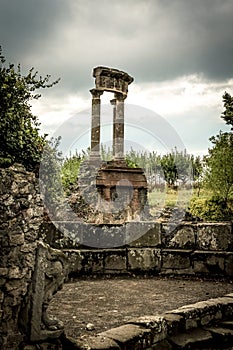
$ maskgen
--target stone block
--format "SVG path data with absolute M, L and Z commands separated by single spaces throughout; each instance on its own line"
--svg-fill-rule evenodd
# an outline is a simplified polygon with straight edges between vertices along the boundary
M 104 266 L 104 272 L 107 273 L 125 273 L 127 269 L 126 262 L 126 250 L 124 249 L 120 249 L 118 250 L 107 250 L 105 251 Z
M 205 345 L 206 346 L 212 345 L 212 342 L 213 338 L 210 332 L 206 330 L 200 329 L 196 329 L 191 331 L 184 333 L 179 334 L 170 338 L 170 341 L 179 349 L 189 349 L 194 347 L 195 349 L 204 348 Z
M 107 337 L 114 340 L 115 341 L 119 344 L 122 350 L 133 349 L 137 350 L 144 349 L 145 349 L 151 345 L 151 331 L 150 329 L 142 328 L 136 325 L 130 324 L 125 324 L 125 325 L 117 327 L 104 332 L 99 335 L 106 337 Z
M 230 252 L 225 255 L 225 272 L 226 276 L 233 276 L 233 253 L 230 253 Z
M 197 249 L 202 250 L 223 250 L 228 251 L 232 250 L 233 245 L 233 241 L 232 228 L 230 223 L 198 223 L 197 226 Z
M 15 246 L 24 244 L 25 238 L 24 239 L 24 235 L 21 231 L 21 233 L 10 233 L 9 236 L 9 242 L 11 246 Z
M 230 295 L 228 295 L 214 299 L 211 299 L 209 300 L 210 302 L 213 301 L 220 305 L 220 309 L 222 314 L 222 318 L 232 318 L 233 312 L 233 298 L 231 293 Z
M 149 271 L 157 272 L 160 271 L 161 267 L 161 257 L 160 250 L 158 249 L 146 248 L 142 249 L 138 248 L 129 248 L 127 253 L 128 255 L 128 269 L 131 270 L 136 270 L 140 272 L 144 272 Z
M 21 269 L 17 266 L 13 267 L 10 267 L 9 269 L 9 273 L 8 278 L 11 279 L 19 279 L 23 278 L 26 274 L 25 268 L 24 270 Z
M 82 245 L 87 247 L 100 248 L 110 248 L 121 247 L 125 245 L 125 225 L 118 225 L 114 226 L 102 225 L 98 226 L 98 225 L 87 224 L 83 227 L 82 238 Z
M 190 257 L 192 252 L 191 250 L 171 249 L 165 249 L 163 250 L 162 251 L 162 272 L 166 269 L 176 270 L 183 269 L 190 269 L 191 267 L 191 262 Z
M 104 271 L 104 254 L 105 256 L 104 250 L 96 250 L 74 249 L 64 249 L 63 252 L 64 252 L 68 259 L 68 266 L 69 274 L 90 274 L 103 273 Z
M 183 318 L 186 330 L 200 326 L 206 325 L 213 321 L 220 320 L 222 319 L 222 309 L 221 302 L 217 299 L 210 299 L 206 301 L 197 302 L 197 303 L 184 306 L 170 312 L 168 313 L 171 314 L 179 315 Z
M 232 345 L 233 335 L 233 330 L 226 327 L 227 328 L 220 326 L 213 326 L 211 327 L 205 327 L 205 330 L 209 331 L 212 335 L 214 339 L 214 343 L 215 347 L 219 345 L 219 348 L 222 348 L 223 343 L 224 345 L 225 350 L 227 345 Z M 228 346 L 227 349 L 229 349 Z M 232 350 L 232 347 L 231 348 Z
M 185 223 L 179 225 L 172 234 L 172 238 L 171 239 L 167 238 L 167 247 L 169 248 L 184 249 L 195 249 L 196 239 L 195 235 L 196 225 L 194 224 L 189 223 Z
M 185 318 L 181 315 L 170 312 L 166 312 L 168 313 L 165 313 L 161 316 L 165 319 L 167 326 L 167 333 L 169 336 L 178 334 L 179 333 L 184 331 L 185 329 Z
M 7 276 L 8 272 L 8 268 L 4 267 L 0 267 L 0 276 Z
M 131 247 L 160 247 L 161 245 L 161 225 L 160 223 L 150 222 L 131 222 L 126 224 L 126 243 Z
M 194 272 L 200 274 L 225 275 L 225 265 L 226 253 L 217 251 L 196 251 L 192 254 L 193 268 Z
M 119 346 L 114 340 L 100 334 L 101 335 L 91 336 L 82 336 L 82 339 L 80 339 L 76 340 L 69 337 L 65 338 L 63 341 L 63 349 L 71 349 L 76 350 L 74 349 L 85 350 L 120 350 Z
M 69 273 L 75 273 L 79 274 L 82 269 L 82 266 L 83 256 L 80 250 L 76 249 L 68 249 L 70 250 L 64 249 L 63 251 L 67 258 L 69 266 L 68 271 L 69 269 Z
M 102 250 L 93 250 L 92 253 L 92 272 L 93 274 L 98 273 L 103 273 L 104 271 L 104 251 Z
M 165 340 L 161 341 L 153 345 L 151 349 L 154 350 L 171 350 L 173 349 L 172 345 L 167 341 L 169 340 Z
M 142 316 L 137 318 L 136 318 L 129 321 L 129 323 L 131 323 L 137 325 L 141 327 L 150 329 L 151 331 L 152 344 L 159 342 L 163 340 L 167 337 L 167 325 L 166 321 L 163 317 L 159 316 Z

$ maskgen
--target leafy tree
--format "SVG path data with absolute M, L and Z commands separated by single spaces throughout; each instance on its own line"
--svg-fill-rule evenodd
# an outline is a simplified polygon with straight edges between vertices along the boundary
M 229 93 L 225 92 L 223 96 L 223 99 L 225 110 L 222 114 L 221 118 L 224 119 L 227 125 L 231 125 L 231 130 L 233 130 L 233 98 Z
M 174 188 L 178 183 L 178 179 L 181 183 L 181 185 L 185 185 L 186 183 L 191 181 L 193 178 L 193 167 L 194 157 L 187 154 L 186 150 L 182 152 L 175 149 L 175 150 L 161 157 L 161 166 L 164 174 L 164 178 L 169 187 L 170 187 Z
M 198 190 L 197 195 L 199 198 L 201 187 L 202 187 L 203 177 L 202 179 L 203 171 L 203 162 L 200 156 L 198 156 L 195 158 L 192 154 L 191 158 L 192 170 L 192 174 L 195 188 L 199 189 Z
M 182 151 L 178 151 L 176 148 L 174 152 L 173 152 L 175 159 L 175 163 L 177 170 L 177 179 L 182 183 L 180 184 L 184 185 L 189 181 L 193 180 L 193 169 L 192 156 L 188 154 L 186 150 Z
M 175 159 L 175 155 L 174 153 L 170 153 L 165 155 L 161 158 L 161 166 L 164 174 L 164 178 L 169 187 L 175 187 L 175 184 L 178 178 L 178 173 Z
M 214 146 L 213 148 L 209 149 L 209 155 L 205 157 L 206 170 L 205 177 L 205 183 L 206 187 L 212 190 L 214 196 L 217 196 L 222 199 L 223 199 L 226 204 L 228 200 L 233 194 L 233 133 L 224 133 L 220 132 L 217 136 L 210 137 L 210 139 Z
M 0 166 L 8 166 L 15 162 L 23 164 L 27 170 L 35 170 L 41 158 L 47 135 L 39 135 L 39 123 L 37 117 L 32 114 L 31 109 L 30 101 L 34 99 L 39 99 L 41 95 L 36 92 L 38 89 L 51 87 L 59 81 L 59 79 L 49 84 L 50 76 L 43 77 L 39 76 L 37 72 L 32 67 L 26 75 L 21 74 L 21 65 L 15 67 L 13 63 L 7 65 L 0 46 L 0 138 L 1 142 L 0 147 Z

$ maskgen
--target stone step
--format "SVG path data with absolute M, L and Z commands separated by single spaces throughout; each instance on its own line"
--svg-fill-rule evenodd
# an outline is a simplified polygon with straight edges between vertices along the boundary
M 230 320 L 226 321 L 222 321 L 220 324 L 219 322 L 219 326 L 226 328 L 233 329 L 233 320 Z
M 221 344 L 221 346 L 228 345 L 232 345 L 233 347 L 233 329 L 223 327 L 218 325 L 219 326 L 209 327 L 205 327 L 205 330 L 209 331 L 212 335 L 214 340 L 215 345 L 217 343 Z
M 211 345 L 213 341 L 213 337 L 210 331 L 201 329 L 193 329 L 195 330 L 188 331 L 184 333 L 179 334 L 170 338 L 170 341 L 174 347 L 174 349 L 196 349 L 200 348 L 201 349 L 207 346 L 211 346 Z

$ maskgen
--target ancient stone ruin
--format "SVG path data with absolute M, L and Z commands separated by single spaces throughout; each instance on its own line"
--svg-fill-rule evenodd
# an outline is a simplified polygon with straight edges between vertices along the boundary
M 233 279 L 233 222 L 219 223 L 183 222 L 166 231 L 167 225 L 160 222 L 141 220 L 146 213 L 147 193 L 147 183 L 142 169 L 128 167 L 124 159 L 124 100 L 127 96 L 128 86 L 133 80 L 128 74 L 114 69 L 98 67 L 93 70 L 97 88 L 92 89 L 92 131 L 90 160 L 84 166 L 84 180 L 91 182 L 89 195 L 93 195 L 92 179 L 97 196 L 93 199 L 101 216 L 97 216 L 101 224 L 107 222 L 111 225 L 95 225 L 78 221 L 72 226 L 70 222 L 62 222 L 62 229 L 53 222 L 43 222 L 43 205 L 39 191 L 38 180 L 33 173 L 27 172 L 22 165 L 17 164 L 5 169 L 0 169 L 0 240 L 1 244 L 0 257 L 0 350 L 63 350 L 152 349 L 232 349 L 233 335 L 233 294 L 180 308 L 161 315 L 143 316 L 115 329 L 109 330 L 92 337 L 70 339 L 64 334 L 63 324 L 49 313 L 49 304 L 54 295 L 62 286 L 67 276 L 126 274 L 130 276 L 140 273 L 159 275 L 221 277 Z M 105 163 L 100 160 L 100 96 L 105 91 L 114 92 L 114 98 L 111 102 L 113 109 L 113 160 Z M 90 169 L 94 179 L 90 178 Z
M 133 82 L 133 78 L 126 73 L 115 69 L 104 67 L 95 67 L 92 74 L 95 78 L 95 87 L 90 91 L 92 95 L 92 115 L 91 138 L 91 150 L 89 163 L 85 165 L 84 178 L 82 179 L 83 183 L 90 183 L 90 173 L 94 174 L 93 182 L 95 182 L 98 194 L 96 211 L 100 214 L 95 217 L 94 221 L 98 223 L 122 223 L 136 218 L 140 220 L 145 215 L 147 200 L 147 182 L 143 171 L 140 167 L 135 168 L 129 167 L 124 158 L 124 101 L 127 97 L 128 89 L 128 85 Z M 114 93 L 114 98 L 110 101 L 113 108 L 113 143 L 112 147 L 113 153 L 113 160 L 106 162 L 101 162 L 100 158 L 101 102 L 100 96 L 105 92 L 106 91 Z
M 0 169 L 0 193 L 1 197 L 0 212 L 1 223 L 0 228 L 1 249 L 0 254 L 0 281 L 1 285 L 0 298 L 0 349 L 4 350 L 31 349 L 62 349 L 57 340 L 63 332 L 63 326 L 61 322 L 47 313 L 48 306 L 53 296 L 61 287 L 66 276 L 67 260 L 61 250 L 53 249 L 48 245 L 39 240 L 39 228 L 43 220 L 43 207 L 38 188 L 38 182 L 33 173 L 27 172 L 23 166 L 16 164 L 8 169 Z

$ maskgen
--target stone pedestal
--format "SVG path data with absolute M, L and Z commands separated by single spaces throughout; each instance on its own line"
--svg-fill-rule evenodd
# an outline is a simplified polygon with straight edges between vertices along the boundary
M 147 182 L 142 168 L 130 168 L 123 162 L 118 162 L 112 161 L 101 167 L 96 178 L 96 185 L 99 196 L 99 212 L 104 212 L 103 218 L 108 218 L 108 223 L 120 223 L 137 219 L 143 219 L 147 214 Z M 106 202 L 108 202 L 107 209 L 106 206 Z

